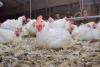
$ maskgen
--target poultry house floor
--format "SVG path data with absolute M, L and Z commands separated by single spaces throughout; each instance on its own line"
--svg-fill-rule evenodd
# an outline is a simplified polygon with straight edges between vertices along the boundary
M 92 42 L 92 43 L 84 41 L 82 42 L 78 42 L 75 44 L 70 46 L 66 49 L 56 49 L 42 48 L 38 48 L 33 45 L 36 45 L 36 38 L 22 38 L 24 39 L 20 42 L 16 44 L 12 45 L 8 44 L 9 45 L 4 45 L 0 44 L 0 67 L 100 67 L 100 42 Z

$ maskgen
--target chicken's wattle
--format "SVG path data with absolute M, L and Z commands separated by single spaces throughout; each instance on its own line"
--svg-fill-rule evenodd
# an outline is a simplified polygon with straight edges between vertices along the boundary
M 70 24 L 70 32 L 71 34 L 74 28 L 74 25 L 72 24 Z
M 17 28 L 15 32 L 16 36 L 19 37 L 20 35 L 20 29 Z
M 39 24 L 40 25 L 36 25 L 36 27 L 39 33 L 40 31 L 41 33 L 43 26 Z

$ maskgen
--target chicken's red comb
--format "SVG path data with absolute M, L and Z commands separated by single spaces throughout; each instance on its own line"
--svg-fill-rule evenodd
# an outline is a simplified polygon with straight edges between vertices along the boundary
M 52 16 L 47 16 L 47 20 L 48 19 Z
M 43 18 L 41 15 L 37 17 L 37 22 L 42 22 L 43 21 L 42 17 Z

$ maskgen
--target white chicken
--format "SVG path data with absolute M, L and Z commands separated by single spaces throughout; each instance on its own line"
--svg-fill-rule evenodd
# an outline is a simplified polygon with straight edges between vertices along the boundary
M 53 28 L 61 28 L 66 30 L 70 32 L 71 33 L 74 28 L 78 26 L 74 25 L 74 22 L 67 20 L 66 21 L 66 17 L 64 17 L 64 18 L 56 20 L 49 24 L 50 27 Z
M 99 23 L 95 23 L 95 21 L 92 25 L 92 26 L 94 37 L 95 40 L 99 40 L 100 42 L 100 21 Z
M 0 29 L 0 43 L 14 43 L 21 40 L 21 34 L 20 29 L 16 28 L 16 31 L 12 31 L 7 29 Z
M 94 39 L 94 36 L 92 32 L 92 29 L 87 26 L 88 25 L 83 24 L 81 25 L 80 26 L 75 28 L 72 33 L 72 35 L 75 40 L 79 40 L 82 41 L 83 40 L 90 41 Z
M 90 25 L 91 29 L 92 29 L 92 33 L 94 37 L 95 40 L 100 40 L 100 23 L 97 24 L 96 22 L 90 22 L 86 24 Z
M 37 21 L 34 19 L 32 20 L 26 24 L 22 27 L 23 35 L 23 36 L 26 35 L 36 35 L 37 31 L 34 25 L 34 23 Z
M 59 19 L 52 22 L 50 25 L 51 28 L 56 28 L 54 27 L 59 28 L 64 28 L 65 30 L 66 24 L 68 25 L 66 20 L 65 19 L 64 17 L 63 19 Z M 68 26 L 67 25 L 67 27 L 68 27 Z
M 66 47 L 70 44 L 72 43 L 72 39 L 70 34 L 69 33 L 69 32 L 62 28 L 53 28 L 49 27 L 49 25 L 44 24 L 42 18 L 40 17 L 41 18 L 37 17 L 40 19 L 37 19 L 36 25 L 35 25 L 38 31 L 37 34 L 37 45 L 35 46 L 39 46 L 44 47 L 42 46 L 49 48 L 61 48 Z M 39 21 L 38 22 L 38 20 L 39 20 Z
M 54 19 L 53 18 L 49 16 L 48 21 L 50 23 L 54 22 Z
M 5 29 L 11 30 L 14 31 L 17 29 L 15 28 L 22 28 L 23 20 L 27 19 L 24 17 L 26 16 L 22 16 L 17 19 L 19 20 L 11 19 L 13 20 L 9 20 L 9 19 L 1 24 L 0 28 Z
M 96 28 L 96 23 L 92 21 L 93 22 L 89 22 L 85 25 L 87 25 L 92 28 Z
M 4 29 L 8 29 L 14 31 L 15 29 L 15 27 L 13 23 L 17 21 L 15 19 L 9 20 L 10 19 L 7 20 L 1 24 L 0 28 Z

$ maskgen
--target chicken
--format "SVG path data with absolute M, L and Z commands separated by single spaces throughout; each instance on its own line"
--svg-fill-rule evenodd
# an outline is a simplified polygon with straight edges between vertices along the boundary
M 63 19 L 56 20 L 51 23 L 50 26 L 52 28 L 56 28 L 54 27 L 59 28 L 64 28 L 65 30 L 65 27 L 69 27 L 66 25 L 68 25 L 67 21 L 63 18 Z
M 91 27 L 92 28 L 96 28 L 96 22 L 90 22 L 85 25 L 87 25 Z
M 1 24 L 0 28 L 5 29 L 11 30 L 14 31 L 17 29 L 15 28 L 20 28 L 21 29 L 23 24 L 23 20 L 25 20 L 25 16 L 21 16 L 23 17 L 19 17 L 18 20 L 13 19 L 11 20 L 9 19 Z
M 86 24 L 90 25 L 91 30 L 92 28 L 92 33 L 94 37 L 95 40 L 100 40 L 100 26 L 99 28 L 100 24 L 99 22 L 98 24 L 95 22 L 90 22 Z
M 23 35 L 23 36 L 26 35 L 36 35 L 37 31 L 34 25 L 34 23 L 37 21 L 34 19 L 32 20 L 26 24 L 22 27 Z
M 77 26 L 73 24 L 75 23 L 68 20 L 67 21 L 65 16 L 64 18 L 56 20 L 49 24 L 50 27 L 53 28 L 62 28 L 70 32 L 71 33 L 75 26 L 76 28 Z
M 0 43 L 13 43 L 17 42 L 21 40 L 21 34 L 20 29 L 16 28 L 16 31 L 12 31 L 7 29 L 0 29 Z
M 14 31 L 17 25 L 15 27 L 14 22 L 16 22 L 16 20 L 15 19 L 9 20 L 10 19 L 7 20 L 1 24 L 0 28 L 5 29 L 11 30 Z
M 53 18 L 49 16 L 48 21 L 50 23 L 54 22 L 54 19 Z
M 92 32 L 92 29 L 88 27 L 84 24 L 80 25 L 80 26 L 75 28 L 72 33 L 73 38 L 76 40 L 81 40 L 82 41 L 83 40 L 90 41 L 94 39 L 94 36 Z
M 39 19 L 42 19 L 38 22 L 37 22 L 35 26 L 36 26 L 37 30 L 38 30 L 36 40 L 37 38 L 37 45 L 35 46 L 38 46 L 50 48 L 60 48 L 67 47 L 70 43 L 71 45 L 72 40 L 71 35 L 70 36 L 69 32 L 62 28 L 53 28 L 49 27 L 49 25 L 44 24 L 42 18 Z

